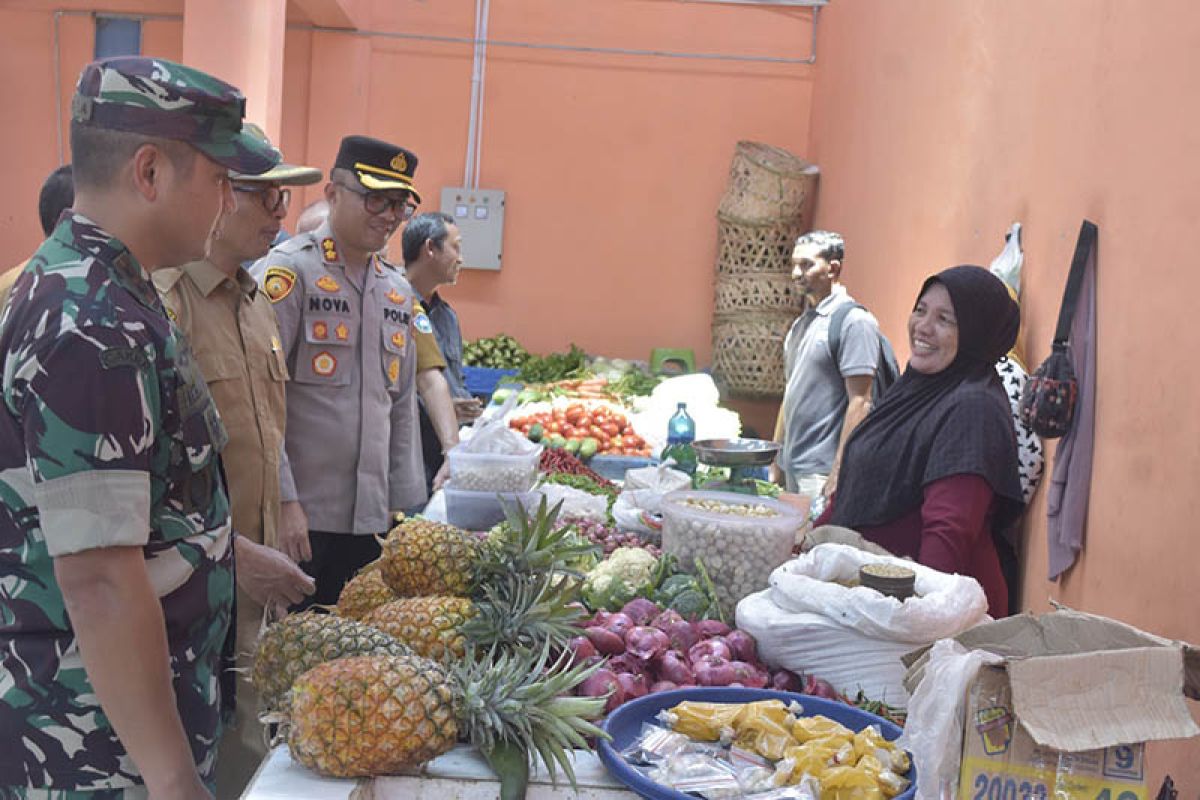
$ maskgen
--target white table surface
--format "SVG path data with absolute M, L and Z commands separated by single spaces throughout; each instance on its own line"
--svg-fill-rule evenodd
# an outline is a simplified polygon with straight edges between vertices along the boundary
M 270 751 L 241 800 L 432 800 L 494 800 L 498 795 L 499 783 L 491 769 L 473 747 L 460 745 L 427 764 L 416 775 L 390 776 L 368 779 L 334 779 L 321 777 L 294 762 L 286 746 L 277 747 Z M 573 792 L 559 769 L 558 785 L 554 787 L 540 762 L 530 781 L 528 800 L 552 800 L 558 798 L 576 798 L 580 800 L 630 800 L 638 796 L 611 777 L 599 759 L 592 753 L 575 751 L 573 761 L 579 787 L 578 793 Z

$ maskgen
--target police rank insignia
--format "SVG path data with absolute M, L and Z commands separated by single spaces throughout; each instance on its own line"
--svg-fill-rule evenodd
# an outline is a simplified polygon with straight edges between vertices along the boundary
M 392 358 L 388 365 L 387 372 L 390 382 L 394 384 L 398 381 L 400 368 L 400 360 L 397 358 Z
M 392 168 L 398 172 L 407 172 L 407 161 L 404 153 L 399 153 L 394 157 L 393 157 L 389 163 Z
M 328 339 L 329 333 L 328 324 L 323 321 L 317 321 L 313 323 L 312 330 L 312 334 L 314 339 L 323 341 Z
M 398 348 L 403 348 L 405 344 L 406 339 L 403 331 L 396 331 L 391 338 L 391 343 Z
M 315 281 L 315 285 L 324 291 L 332 293 L 340 290 L 340 286 L 335 279 L 328 275 L 324 275 Z
M 414 318 L 414 326 L 420 333 L 431 334 L 433 330 L 431 322 L 425 313 L 419 313 Z
M 333 355 L 326 351 L 322 351 L 312 358 L 312 367 L 315 374 L 321 377 L 329 377 L 335 373 L 337 366 L 337 360 Z
M 391 288 L 386 295 L 386 299 L 395 304 L 404 305 L 405 297 L 394 288 Z
M 279 302 L 288 296 L 294 288 L 297 278 L 296 273 L 287 267 L 279 266 L 272 266 L 267 269 L 264 276 L 263 289 L 272 303 Z
M 326 262 L 334 262 L 338 261 L 338 254 L 336 249 L 336 245 L 332 237 L 325 237 L 321 242 L 321 248 L 323 253 L 323 257 Z
M 349 330 L 345 323 L 340 322 L 336 327 L 334 331 L 336 338 L 340 341 L 347 341 L 349 337 Z

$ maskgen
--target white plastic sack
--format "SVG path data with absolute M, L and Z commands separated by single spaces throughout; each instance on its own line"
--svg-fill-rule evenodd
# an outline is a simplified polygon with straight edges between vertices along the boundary
M 666 379 L 655 388 L 649 398 L 637 400 L 637 412 L 629 418 L 638 434 L 646 440 L 653 453 L 660 453 L 665 445 L 668 423 L 679 402 L 686 402 L 688 412 L 695 424 L 695 440 L 738 437 L 741 430 L 741 420 L 737 413 L 719 406 L 720 398 L 718 389 L 710 376 L 701 372 Z
M 997 277 L 1010 287 L 1019 297 L 1020 293 L 1021 272 L 1023 265 L 1023 252 L 1021 238 L 1021 223 L 1014 222 L 1005 237 L 1005 246 L 992 262 L 989 269 Z
M 513 455 L 531 455 L 540 449 L 541 445 L 535 443 L 500 420 L 496 420 L 477 427 L 469 438 L 465 438 L 458 446 L 462 452 Z
M 900 658 L 917 647 L 954 636 L 986 619 L 986 597 L 975 579 L 943 573 L 900 558 L 874 555 L 843 544 L 822 544 L 778 568 L 770 575 L 770 588 L 747 597 L 737 605 L 736 624 L 756 638 L 761 658 L 769 665 L 815 675 L 829 681 L 838 691 L 852 696 L 861 690 L 868 698 L 904 708 L 908 700 L 903 684 L 905 669 Z M 888 563 L 908 567 L 916 573 L 915 590 L 918 596 L 902 602 L 861 586 L 849 588 L 832 581 L 857 581 L 859 567 L 868 563 Z
M 827 616 L 841 625 L 868 636 L 919 645 L 954 636 L 985 619 L 987 608 L 986 596 L 976 580 L 967 576 L 943 573 L 906 559 L 876 555 L 848 546 L 830 543 L 819 545 L 801 556 L 780 566 L 771 574 L 769 591 L 772 601 L 782 610 L 794 613 L 812 612 Z M 862 586 L 849 588 L 834 581 L 857 582 L 860 567 L 872 563 L 885 563 L 912 569 L 915 573 L 914 596 L 903 602 Z
M 536 486 L 529 495 L 530 510 L 535 510 L 544 496 L 550 509 L 561 500 L 563 505 L 558 515 L 559 519 L 571 517 L 602 523 L 607 520 L 607 497 L 600 495 L 595 495 L 573 487 L 557 484 L 548 483 Z
M 968 651 L 960 644 L 950 638 L 937 641 L 930 650 L 922 679 L 909 703 L 906 726 L 898 743 L 912 754 L 918 777 L 915 800 L 937 800 L 944 796 L 953 797 L 959 780 L 966 692 L 982 665 L 1001 663 L 1001 657 L 982 650 Z
M 624 486 L 625 491 L 649 490 L 659 495 L 678 490 L 690 488 L 691 480 L 690 476 L 683 472 L 671 468 L 667 465 L 662 464 L 627 470 L 625 475 Z

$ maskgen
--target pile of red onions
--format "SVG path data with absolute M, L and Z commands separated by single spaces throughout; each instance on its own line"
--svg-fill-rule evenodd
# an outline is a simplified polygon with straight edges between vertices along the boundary
M 653 555 L 657 557 L 661 555 L 660 547 L 644 539 L 635 532 L 624 532 L 594 521 L 577 518 L 572 518 L 564 521 L 575 526 L 592 544 L 600 546 L 603 550 L 604 556 L 608 556 L 619 547 L 639 547 L 645 549 Z
M 588 663 L 607 658 L 607 662 L 579 686 L 578 693 L 585 696 L 609 696 L 604 712 L 609 713 L 624 702 L 651 693 L 689 686 L 738 686 L 799 692 L 836 699 L 838 694 L 826 681 L 812 677 L 803 678 L 787 670 L 771 670 L 758 660 L 755 640 L 747 633 L 715 620 L 688 621 L 672 610 L 663 610 L 646 598 L 634 598 L 617 613 L 601 611 L 580 623 L 584 634 L 571 640 L 570 645 L 576 660 Z

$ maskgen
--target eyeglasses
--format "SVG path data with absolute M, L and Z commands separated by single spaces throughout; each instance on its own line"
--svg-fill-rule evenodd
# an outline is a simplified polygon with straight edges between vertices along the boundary
M 365 209 L 370 215 L 380 215 L 390 208 L 397 216 L 406 221 L 412 218 L 417 208 L 416 204 L 411 202 L 409 195 L 397 196 L 388 195 L 381 192 L 373 192 L 351 184 L 338 182 L 338 186 L 362 197 Z
M 234 183 L 232 187 L 234 191 L 249 194 L 259 195 L 259 201 L 268 213 L 274 213 L 282 209 L 286 211 L 290 204 L 290 189 L 273 186 L 256 186 Z

